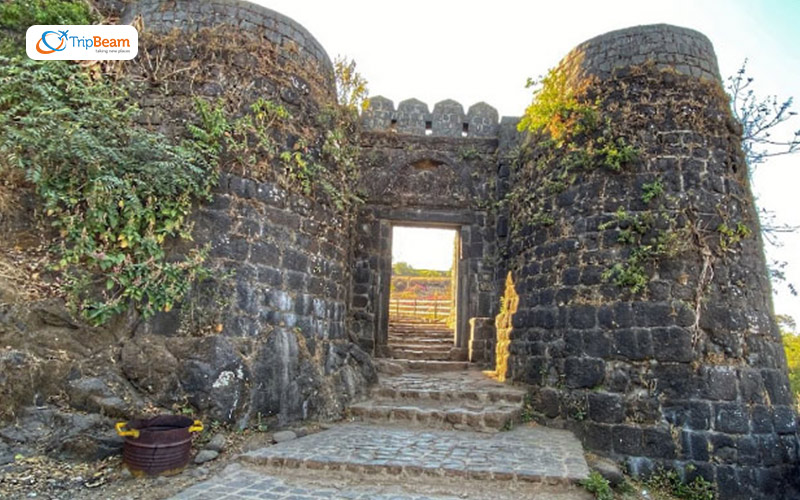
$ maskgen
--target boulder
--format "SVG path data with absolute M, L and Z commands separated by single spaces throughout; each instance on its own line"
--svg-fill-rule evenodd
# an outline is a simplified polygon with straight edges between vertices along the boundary
M 103 414 L 112 417 L 121 418 L 125 418 L 131 413 L 131 409 L 128 404 L 120 397 L 115 394 L 106 382 L 96 377 L 84 377 L 67 383 L 66 390 L 70 400 L 70 404 L 73 408 L 84 411 Z
M 591 469 L 597 472 L 608 481 L 612 487 L 616 487 L 624 481 L 624 475 L 620 467 L 619 467 L 614 461 L 595 455 L 591 454 L 587 456 L 587 462 Z
M 293 440 L 297 438 L 297 434 L 294 431 L 288 430 L 284 431 L 279 431 L 273 434 L 273 441 L 276 443 L 280 443 Z
M 215 434 L 205 447 L 205 449 L 212 450 L 218 452 L 223 452 L 226 444 L 226 438 L 224 434 Z
M 152 335 L 135 337 L 126 341 L 122 348 L 120 356 L 120 366 L 122 373 L 136 388 L 159 404 L 167 407 L 180 399 L 180 385 L 177 373 L 179 363 L 175 356 L 167 348 L 164 337 Z
M 215 336 L 206 338 L 188 339 L 171 339 L 169 343 L 170 350 L 178 361 L 177 375 L 182 392 L 186 395 L 190 404 L 210 418 L 223 422 L 234 422 L 243 412 L 246 401 L 247 390 L 250 380 L 250 371 L 233 340 L 222 336 Z
M 89 461 L 102 459 L 121 452 L 123 442 L 114 429 L 115 421 L 97 414 L 87 414 L 69 413 L 49 407 L 30 407 L 24 409 L 16 424 L 0 429 L 0 437 L 11 444 L 10 448 L 39 448 L 50 454 L 63 458 Z
M 194 463 L 198 464 L 202 464 L 213 460 L 217 458 L 219 454 L 218 452 L 213 450 L 207 449 L 203 449 L 195 456 Z

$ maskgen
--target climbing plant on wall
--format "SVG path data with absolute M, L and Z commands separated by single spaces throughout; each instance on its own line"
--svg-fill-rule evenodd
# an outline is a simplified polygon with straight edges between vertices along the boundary
M 516 162 L 518 179 L 535 179 L 539 189 L 530 189 L 531 185 L 524 181 L 515 183 L 505 200 L 514 214 L 512 230 L 519 232 L 524 225 L 547 226 L 556 223 L 546 206 L 548 197 L 562 192 L 575 183 L 580 172 L 601 168 L 618 173 L 623 167 L 636 159 L 638 152 L 624 137 L 616 131 L 610 118 L 602 115 L 599 99 L 587 98 L 586 90 L 592 81 L 587 79 L 579 90 L 568 85 L 566 74 L 554 68 L 540 81 L 528 80 L 528 87 L 534 87 L 532 103 L 528 107 L 518 125 L 518 131 L 529 133 L 526 145 L 521 150 Z
M 126 100 L 126 93 L 103 77 L 70 62 L 55 61 L 39 62 L 29 60 L 18 52 L 6 51 L 0 59 L 0 169 L 22 172 L 43 202 L 44 222 L 53 229 L 55 268 L 63 274 L 63 290 L 74 310 L 96 325 L 133 306 L 146 317 L 161 309 L 167 311 L 184 295 L 193 279 L 206 275 L 204 249 L 189 250 L 185 255 L 167 258 L 167 244 L 174 239 L 191 239 L 191 225 L 186 222 L 193 203 L 208 198 L 216 181 L 213 152 L 192 141 L 173 142 L 160 134 L 134 126 L 132 119 L 137 109 Z M 31 21 L 90 22 L 89 11 L 84 3 L 51 0 L 34 2 L 20 0 L 3 4 L 0 14 L 4 29 L 20 34 Z

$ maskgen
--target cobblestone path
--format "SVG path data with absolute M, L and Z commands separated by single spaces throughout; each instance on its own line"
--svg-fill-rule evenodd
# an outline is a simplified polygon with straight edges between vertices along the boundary
M 383 376 L 370 401 L 351 406 L 352 414 L 364 422 L 341 424 L 321 432 L 253 451 L 240 456 L 243 465 L 183 491 L 174 499 L 319 499 L 430 500 L 531 498 L 568 499 L 589 498 L 575 484 L 589 474 L 581 444 L 570 432 L 527 424 L 502 432 L 519 418 L 524 398 L 524 390 L 494 381 L 473 370 L 438 372 L 434 373 L 408 372 L 392 376 Z
M 298 500 L 336 499 L 359 500 L 460 500 L 460 497 L 446 496 L 410 495 L 394 492 L 382 493 L 380 489 L 387 489 L 377 486 L 347 486 L 346 490 L 333 487 L 323 487 L 305 484 L 301 481 L 286 480 L 278 477 L 265 475 L 257 471 L 245 469 L 228 473 L 206 482 L 198 484 L 173 497 L 173 500 L 216 500 L 221 499 Z
M 527 427 L 490 435 L 472 432 L 423 430 L 357 425 L 343 425 L 299 440 L 284 443 L 245 454 L 244 459 L 258 464 L 275 466 L 337 469 L 346 468 L 370 473 L 369 469 L 386 469 L 395 474 L 416 475 L 422 474 L 467 476 L 479 479 L 543 481 L 550 483 L 570 482 L 585 478 L 588 472 L 580 444 L 570 432 L 538 427 Z

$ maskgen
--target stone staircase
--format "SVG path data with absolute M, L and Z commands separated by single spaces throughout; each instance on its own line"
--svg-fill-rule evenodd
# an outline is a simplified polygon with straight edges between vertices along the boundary
M 482 499 L 503 500 L 538 498 L 557 500 L 586 500 L 592 497 L 575 483 L 589 474 L 580 443 L 570 432 L 527 424 L 518 425 L 524 404 L 525 390 L 492 380 L 476 369 L 467 369 L 467 364 L 437 360 L 378 360 L 382 374 L 368 401 L 353 404 L 349 409 L 349 422 L 333 426 L 321 432 L 246 453 L 240 456 L 243 467 L 230 468 L 216 477 L 181 492 L 175 499 L 217 498 L 264 499 L 302 498 L 307 499 L 431 500 Z
M 361 421 L 377 423 L 400 423 L 440 429 L 470 430 L 485 432 L 495 432 L 510 427 L 520 419 L 525 391 L 498 383 L 486 377 L 478 370 L 460 370 L 435 373 L 419 372 L 386 377 L 382 377 L 379 383 L 372 391 L 370 400 L 352 405 L 349 410 L 352 417 Z M 422 369 L 433 367 L 439 369 L 443 362 L 428 362 L 417 366 Z M 463 363 L 448 362 L 448 366 L 459 365 Z
M 454 331 L 443 323 L 416 321 L 394 321 L 389 322 L 389 336 L 388 343 L 393 359 L 442 361 L 451 360 L 454 354 Z

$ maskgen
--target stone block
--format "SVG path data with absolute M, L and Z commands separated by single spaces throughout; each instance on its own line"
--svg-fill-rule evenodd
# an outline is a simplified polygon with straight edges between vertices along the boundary
M 596 327 L 596 308 L 593 306 L 574 306 L 570 308 L 568 316 L 569 318 L 569 325 L 574 328 L 583 329 L 588 329 Z
M 694 355 L 692 345 L 691 332 L 686 329 L 678 327 L 669 327 L 667 328 L 652 328 L 651 334 L 654 347 L 653 351 L 653 355 L 658 361 L 679 362 L 688 362 L 692 360 Z M 734 383 L 734 392 L 736 387 Z
M 261 242 L 256 242 L 251 246 L 250 262 L 259 265 L 278 266 L 280 263 L 280 252 L 277 246 L 269 243 Z
M 710 400 L 724 400 L 731 401 L 737 399 L 738 394 L 737 385 L 738 380 L 735 367 L 725 366 L 710 366 L 703 368 L 704 376 L 700 390 L 702 396 Z
M 588 415 L 591 420 L 603 423 L 618 423 L 622 422 L 625 416 L 625 410 L 622 397 L 616 394 L 602 393 L 597 392 L 588 395 Z
M 565 380 L 567 387 L 572 388 L 590 388 L 598 386 L 603 383 L 605 375 L 605 364 L 602 360 L 586 358 L 573 358 L 566 358 L 564 369 L 566 375 Z
M 773 409 L 773 424 L 775 431 L 779 434 L 795 434 L 797 431 L 797 419 L 796 414 L 792 407 L 788 406 L 775 406 Z
M 671 308 L 669 304 L 662 303 L 636 302 L 632 304 L 635 323 L 637 326 L 652 327 L 662 327 L 674 324 L 674 319 L 671 315 Z
M 683 457 L 689 460 L 708 461 L 710 457 L 709 452 L 709 444 L 705 433 L 686 430 L 681 431 L 681 444 Z
M 641 454 L 648 457 L 664 459 L 671 459 L 676 458 L 676 447 L 669 430 L 662 428 L 644 428 L 642 438 L 642 447 Z
M 716 431 L 732 434 L 743 434 L 749 432 L 749 413 L 745 407 L 737 403 L 718 403 L 713 405 L 715 414 L 714 427 Z
M 641 455 L 642 449 L 642 442 L 643 432 L 641 428 L 625 425 L 618 425 L 613 427 L 612 436 L 613 434 L 613 448 L 614 452 L 624 455 L 635 456 Z

